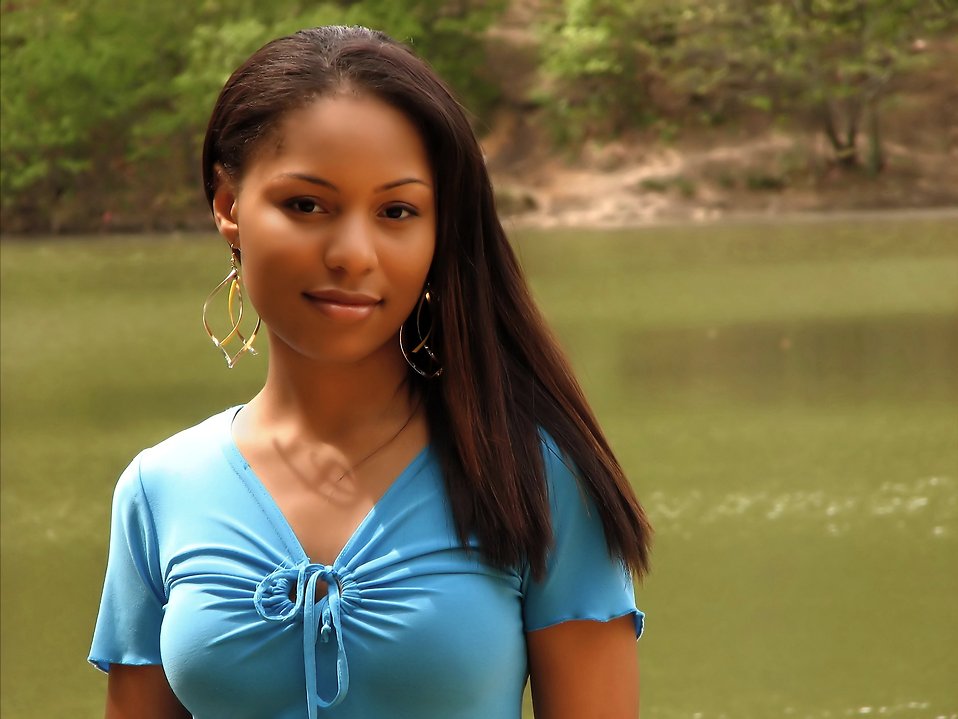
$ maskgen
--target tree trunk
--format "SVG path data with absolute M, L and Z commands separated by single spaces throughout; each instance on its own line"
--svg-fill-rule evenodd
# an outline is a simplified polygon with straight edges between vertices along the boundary
M 837 108 L 832 101 L 824 100 L 821 107 L 821 117 L 823 129 L 833 149 L 836 164 L 844 168 L 854 168 L 859 166 L 857 143 L 859 113 L 855 107 L 849 115 L 844 133 L 840 133 L 836 123 Z
M 877 96 L 872 96 L 869 100 L 867 106 L 868 136 L 868 144 L 867 169 L 870 175 L 877 176 L 885 167 L 885 158 L 880 130 L 879 101 Z

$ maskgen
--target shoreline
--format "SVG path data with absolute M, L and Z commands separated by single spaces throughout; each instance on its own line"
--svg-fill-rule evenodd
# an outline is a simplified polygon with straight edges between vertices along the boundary
M 574 229 L 604 231 L 628 230 L 663 227 L 745 225 L 773 224 L 781 222 L 814 224 L 834 221 L 926 220 L 958 221 L 958 205 L 933 207 L 907 207 L 883 209 L 789 210 L 743 211 L 725 211 L 704 216 L 695 216 L 691 212 L 685 216 L 657 216 L 619 224 L 599 224 L 577 223 L 559 224 L 551 222 L 543 223 L 537 218 L 523 219 L 522 215 L 502 217 L 504 227 L 518 231 L 536 231 Z
M 609 232 L 678 227 L 740 226 L 808 223 L 813 224 L 849 221 L 879 222 L 884 220 L 903 221 L 911 220 L 920 221 L 938 220 L 958 222 L 958 205 L 920 208 L 913 207 L 861 210 L 857 209 L 829 210 L 731 211 L 708 217 L 653 217 L 629 223 L 599 225 L 584 223 L 540 223 L 537 218 L 524 218 L 520 216 L 502 216 L 502 224 L 508 235 L 513 233 L 576 230 L 595 232 Z M 142 238 L 148 236 L 173 239 L 198 235 L 216 236 L 215 228 L 192 228 L 165 230 L 125 230 L 90 232 L 36 233 L 0 233 L 0 243 L 27 244 L 34 241 L 81 242 L 93 239 L 105 239 Z

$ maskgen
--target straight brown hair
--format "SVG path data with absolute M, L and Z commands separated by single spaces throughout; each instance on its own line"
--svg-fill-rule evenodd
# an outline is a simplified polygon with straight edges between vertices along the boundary
M 238 181 L 251 154 L 275 129 L 284 115 L 321 97 L 345 91 L 371 94 L 404 112 L 418 128 L 427 147 L 437 187 L 437 239 L 429 280 L 438 300 L 436 349 L 445 370 L 439 378 L 425 379 L 409 371 L 425 398 L 432 442 L 440 458 L 456 528 L 464 546 L 474 534 L 485 560 L 498 568 L 518 567 L 527 562 L 535 577 L 542 577 L 552 540 L 550 506 L 543 456 L 543 432 L 550 435 L 598 510 L 610 554 L 623 560 L 638 579 L 648 571 L 651 527 L 564 356 L 534 302 L 518 262 L 497 215 L 492 187 L 480 148 L 465 112 L 448 88 L 424 61 L 384 34 L 364 28 L 332 26 L 304 30 L 266 44 L 233 73 L 219 95 L 208 126 L 203 152 L 204 187 L 211 207 L 217 181 L 217 165 Z

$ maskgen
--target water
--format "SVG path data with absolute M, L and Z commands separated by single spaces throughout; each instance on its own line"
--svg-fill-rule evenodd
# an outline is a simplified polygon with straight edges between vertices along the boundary
M 958 459 L 958 216 L 685 226 L 612 233 L 525 233 L 518 246 L 529 275 L 657 529 L 653 573 L 639 589 L 640 604 L 650 617 L 641 644 L 643 715 L 646 719 L 769 717 L 958 717 Z M 254 359 L 228 374 L 198 327 L 199 306 L 227 266 L 221 244 L 212 236 L 2 244 L 2 707 L 3 717 L 102 716 L 103 678 L 84 664 L 102 577 L 110 494 L 117 473 L 140 448 L 255 391 L 263 363 Z

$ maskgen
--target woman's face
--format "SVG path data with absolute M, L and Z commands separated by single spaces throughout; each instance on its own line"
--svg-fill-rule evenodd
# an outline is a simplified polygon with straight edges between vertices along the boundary
M 401 324 L 419 301 L 435 249 L 436 213 L 433 174 L 422 139 L 413 123 L 400 111 L 372 96 L 345 94 L 323 98 L 284 117 L 275 135 L 264 139 L 248 161 L 237 186 L 223 181 L 213 201 L 219 231 L 240 250 L 246 293 L 269 329 L 272 352 L 288 350 L 320 362 L 353 363 L 392 353 L 399 357 L 397 335 Z

